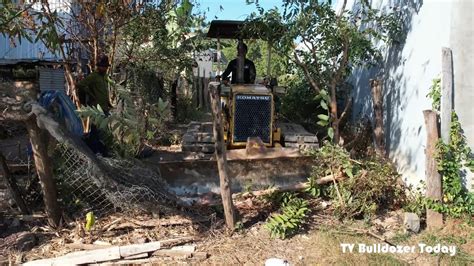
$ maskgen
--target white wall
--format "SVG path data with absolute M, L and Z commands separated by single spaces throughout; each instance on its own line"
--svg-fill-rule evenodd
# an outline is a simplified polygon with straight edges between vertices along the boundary
M 454 99 L 455 109 L 458 115 L 467 139 L 469 146 L 474 150 L 474 0 L 453 0 L 453 7 L 451 11 L 451 25 L 450 44 L 453 51 L 453 63 L 455 92 Z M 474 191 L 474 173 L 467 174 L 466 183 L 467 187 Z
M 379 78 L 383 80 L 384 86 L 384 119 L 387 148 L 391 159 L 395 162 L 405 181 L 409 184 L 418 185 L 425 177 L 425 152 L 426 134 L 422 110 L 431 109 L 431 100 L 426 97 L 433 79 L 440 76 L 441 68 L 441 47 L 449 47 L 453 49 L 455 78 L 455 108 L 460 117 L 471 147 L 474 140 L 474 123 L 471 104 L 474 100 L 474 70 L 472 60 L 474 55 L 473 38 L 473 0 L 459 0 L 455 1 L 443 0 L 371 0 L 371 4 L 375 8 L 387 10 L 391 7 L 401 8 L 407 33 L 405 42 L 391 47 L 382 46 L 384 58 L 383 68 L 371 69 L 359 69 L 354 71 L 350 81 L 354 86 L 354 119 L 365 116 L 372 117 L 372 104 L 368 80 L 372 78 Z M 348 0 L 347 9 L 353 8 L 353 0 Z M 335 7 L 340 7 L 342 0 Z

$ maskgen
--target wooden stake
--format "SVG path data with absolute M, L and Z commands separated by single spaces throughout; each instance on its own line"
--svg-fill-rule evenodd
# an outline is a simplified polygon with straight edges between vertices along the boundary
M 0 153 L 0 165 L 2 166 L 3 170 L 3 175 L 6 182 L 6 184 L 16 204 L 23 214 L 29 214 L 31 213 L 24 200 L 19 189 L 15 179 L 14 179 L 9 170 L 9 168 L 6 162 L 6 160 L 2 153 Z
M 235 221 L 234 208 L 232 200 L 232 195 L 230 190 L 231 182 L 228 176 L 228 169 L 226 157 L 226 148 L 224 140 L 224 134 L 222 122 L 222 116 L 220 104 L 220 98 L 217 91 L 218 83 L 212 81 L 209 85 L 209 89 L 213 119 L 213 132 L 215 140 L 215 145 L 216 161 L 217 161 L 220 184 L 221 195 L 224 209 L 226 224 L 230 230 L 234 230 L 235 226 Z
M 439 138 L 437 123 L 437 116 L 436 112 L 429 110 L 423 111 L 425 122 L 427 134 L 427 141 L 425 153 L 426 153 L 426 184 L 427 188 L 426 193 L 427 198 L 429 198 L 442 203 L 442 188 L 441 177 L 437 170 L 437 165 L 435 157 L 436 149 L 436 144 Z M 441 228 L 443 225 L 443 216 L 442 214 L 428 208 L 427 212 L 427 216 L 426 220 L 428 229 L 432 229 Z
M 379 80 L 375 80 L 371 79 L 370 83 L 372 94 L 374 114 L 375 119 L 374 126 L 375 146 L 377 154 L 383 157 L 386 156 L 384 136 L 383 117 L 383 105 L 382 82 Z
M 56 184 L 53 178 L 53 170 L 51 158 L 48 156 L 47 149 L 47 132 L 44 130 L 39 128 L 36 122 L 36 117 L 35 117 L 25 123 L 30 137 L 36 169 L 41 185 L 46 212 L 48 217 L 48 221 L 51 226 L 56 227 L 58 226 L 61 218 L 61 212 L 57 198 L 57 191 Z
M 453 109 L 453 77 L 452 54 L 451 49 L 443 47 L 442 50 L 442 61 L 441 94 L 441 103 L 440 107 L 441 125 L 441 137 L 444 143 L 449 144 L 450 140 L 451 117 Z

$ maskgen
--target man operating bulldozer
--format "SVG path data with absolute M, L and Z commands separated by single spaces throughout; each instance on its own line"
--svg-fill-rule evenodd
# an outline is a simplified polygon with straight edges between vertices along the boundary
M 255 82 L 256 74 L 256 69 L 254 63 L 250 60 L 246 58 L 247 51 L 248 49 L 246 44 L 241 43 L 241 47 L 237 46 L 237 54 L 238 52 L 237 58 L 230 61 L 225 71 L 223 72 L 222 77 L 224 83 L 228 83 L 230 73 L 232 73 L 231 84 L 237 84 L 238 79 L 237 75 L 238 65 L 238 58 L 243 55 L 244 61 L 244 75 L 243 80 L 245 84 L 252 84 Z

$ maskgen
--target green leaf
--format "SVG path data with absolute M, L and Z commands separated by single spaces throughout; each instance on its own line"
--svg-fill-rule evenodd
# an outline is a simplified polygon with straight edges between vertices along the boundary
M 85 229 L 88 231 L 90 231 L 94 225 L 95 223 L 95 217 L 93 212 L 88 212 L 86 215 L 86 222 Z
M 323 100 L 322 99 L 320 103 L 321 107 L 325 110 L 328 110 L 328 106 L 326 102 Z
M 353 178 L 352 168 L 351 170 L 351 168 L 348 168 L 344 169 L 344 171 L 347 175 L 348 176 L 351 178 Z
M 325 127 L 329 125 L 329 121 L 320 120 L 316 123 L 319 125 L 323 127 Z
M 334 129 L 331 127 L 329 127 L 327 131 L 328 136 L 331 140 L 332 139 L 334 138 Z
M 329 116 L 324 114 L 319 114 L 317 117 L 321 120 L 325 121 L 329 121 Z

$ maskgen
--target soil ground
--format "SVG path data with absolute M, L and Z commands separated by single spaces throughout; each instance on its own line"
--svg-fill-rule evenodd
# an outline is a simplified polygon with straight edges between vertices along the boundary
M 168 257 L 156 257 L 154 262 L 161 264 L 237 265 L 263 265 L 268 258 L 286 259 L 291 265 L 326 265 L 330 264 L 345 265 L 404 265 L 408 264 L 425 265 L 472 265 L 474 261 L 474 227 L 462 220 L 448 220 L 442 230 L 435 232 L 423 231 L 419 234 L 405 234 L 401 221 L 402 211 L 389 212 L 374 219 L 369 223 L 362 221 L 355 221 L 348 223 L 339 222 L 329 215 L 329 210 L 322 210 L 319 202 L 313 202 L 313 212 L 308 222 L 299 233 L 285 240 L 271 238 L 265 226 L 265 219 L 274 209 L 256 199 L 248 199 L 237 205 L 243 223 L 237 231 L 230 235 L 226 230 L 223 221 L 213 209 L 206 209 L 201 213 L 207 213 L 205 221 L 194 220 L 184 215 L 166 215 L 158 217 L 146 212 L 139 212 L 132 214 L 115 213 L 99 218 L 90 233 L 84 230 L 85 219 L 79 218 L 68 223 L 63 229 L 53 230 L 45 225 L 45 219 L 40 217 L 28 220 L 4 216 L 2 222 L 7 230 L 2 232 L 0 243 L 7 243 L 16 231 L 34 232 L 38 244 L 30 250 L 16 251 L 11 246 L 0 246 L 0 258 L 5 262 L 9 261 L 18 263 L 43 258 L 56 257 L 74 251 L 68 244 L 73 243 L 103 243 L 118 245 L 173 239 L 185 236 L 192 236 L 196 239 L 190 243 L 196 245 L 197 251 L 208 253 L 207 259 Z M 456 256 L 413 253 L 409 254 L 365 254 L 342 252 L 341 243 L 385 244 L 380 240 L 363 232 L 373 232 L 395 245 L 419 245 L 417 243 L 455 245 L 457 249 Z

